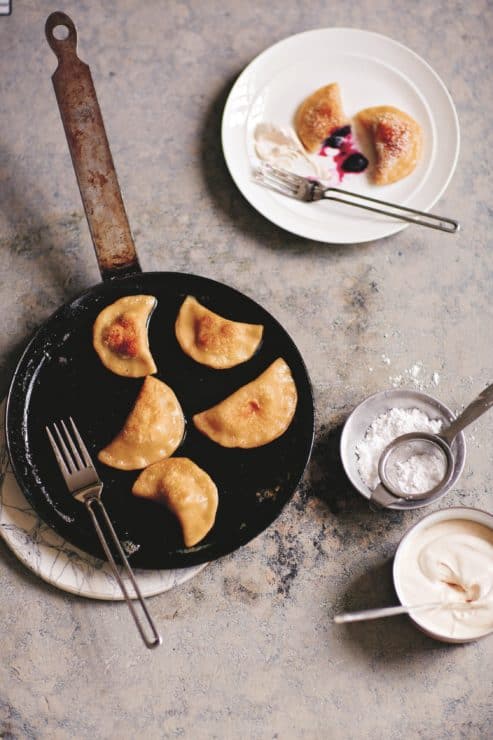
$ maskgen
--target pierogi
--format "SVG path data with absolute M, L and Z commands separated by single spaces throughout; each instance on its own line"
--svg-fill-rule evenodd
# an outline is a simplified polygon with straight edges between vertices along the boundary
M 111 467 L 123 470 L 132 470 L 141 469 L 173 454 L 183 438 L 185 426 L 184 416 L 179 402 L 171 388 L 163 382 L 148 375 L 145 380 L 132 410 L 126 420 L 122 429 L 109 445 L 99 452 L 98 459 L 103 463 Z
M 396 182 L 406 177 L 413 172 L 420 158 L 422 149 L 422 131 L 420 125 L 408 114 L 392 106 L 378 106 L 362 110 L 356 115 L 356 120 L 368 135 L 375 152 L 376 161 L 370 173 L 371 178 L 375 184 L 384 185 Z
M 283 358 L 278 358 L 256 379 L 240 388 L 224 400 L 213 407 L 195 415 L 193 421 L 197 429 L 221 446 L 231 448 L 253 448 L 265 445 L 279 437 L 287 430 L 294 416 L 297 404 L 297 390 L 289 367 Z
M 348 119 L 344 113 L 340 90 L 338 83 L 332 83 L 318 89 L 305 99 L 299 107 L 295 115 L 295 129 L 298 136 L 307 151 L 312 153 L 320 150 L 325 139 L 329 137 L 334 131 L 348 123 Z
M 190 548 L 201 541 L 213 526 L 218 506 L 218 494 L 216 485 L 207 473 L 188 458 L 171 458 L 156 463 L 145 469 L 139 476 L 133 485 L 132 492 L 135 496 L 166 505 L 179 521 L 182 529 L 185 545 Z
M 117 375 L 129 377 L 141 377 L 154 374 L 157 369 L 149 348 L 147 329 L 150 317 L 157 303 L 156 297 L 146 295 L 130 295 L 119 299 L 102 310 L 97 317 L 93 327 L 93 346 L 105 367 Z
M 211 311 L 201 304 L 192 296 L 187 296 L 180 309 L 175 326 L 175 332 L 177 340 L 184 352 L 197 362 L 215 369 L 227 369 L 244 362 L 251 358 L 256 351 L 262 338 L 263 326 L 259 325 L 238 322 L 227 319 Z

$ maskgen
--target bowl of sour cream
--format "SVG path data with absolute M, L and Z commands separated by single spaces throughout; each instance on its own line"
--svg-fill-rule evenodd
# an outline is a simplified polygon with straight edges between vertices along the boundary
M 479 509 L 464 507 L 455 507 L 434 512 L 423 518 L 408 531 L 400 543 L 395 555 L 393 567 L 393 579 L 397 595 L 402 605 L 427 604 L 438 604 L 429 609 L 409 612 L 410 617 L 420 629 L 433 638 L 446 642 L 459 643 L 469 642 L 493 633 L 493 515 Z

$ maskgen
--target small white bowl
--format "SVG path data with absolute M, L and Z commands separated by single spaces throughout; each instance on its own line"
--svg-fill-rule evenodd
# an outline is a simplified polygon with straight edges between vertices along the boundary
M 430 513 L 409 529 L 400 542 L 396 551 L 393 564 L 393 580 L 396 593 L 400 602 L 405 603 L 401 581 L 402 568 L 405 558 L 406 547 L 416 535 L 420 531 L 432 525 L 445 521 L 461 519 L 475 522 L 487 527 L 493 531 L 493 515 L 485 511 L 470 507 L 453 507 Z M 472 642 L 493 633 L 493 628 L 480 636 L 463 638 L 451 637 L 445 634 L 430 629 L 426 624 L 426 618 L 422 616 L 424 612 L 416 612 L 409 615 L 419 629 L 429 636 L 440 641 L 454 644 Z
M 358 459 L 356 453 L 356 447 L 364 437 L 368 428 L 377 417 L 393 408 L 411 409 L 416 408 L 424 412 L 431 419 L 441 419 L 447 426 L 455 417 L 451 410 L 437 399 L 430 395 L 412 390 L 398 388 L 379 392 L 367 398 L 354 409 L 345 422 L 340 441 L 340 452 L 342 461 L 346 474 L 353 485 L 365 498 L 371 499 L 372 491 L 361 478 L 358 468 Z M 462 473 L 465 461 L 466 449 L 464 434 L 460 432 L 456 437 L 452 445 L 455 462 L 453 475 L 448 484 L 435 494 L 424 500 L 400 500 L 391 507 L 394 509 L 406 510 L 420 508 L 437 501 L 443 496 L 454 486 Z

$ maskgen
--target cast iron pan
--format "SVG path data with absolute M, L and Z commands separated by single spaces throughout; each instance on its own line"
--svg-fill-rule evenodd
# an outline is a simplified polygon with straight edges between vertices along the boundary
M 45 432 L 45 424 L 73 415 L 104 482 L 103 500 L 119 536 L 127 546 L 133 567 L 152 568 L 186 567 L 218 558 L 245 544 L 273 522 L 295 490 L 310 456 L 314 424 L 311 386 L 303 360 L 288 334 L 266 310 L 238 291 L 207 278 L 172 272 L 141 273 L 122 201 L 89 70 L 76 56 L 76 31 L 67 15 L 55 12 L 47 21 L 47 38 L 60 60 L 53 81 L 104 282 L 59 309 L 34 335 L 16 369 L 9 392 L 6 415 L 7 442 L 14 473 L 27 499 L 43 520 L 69 542 L 100 558 L 102 551 L 85 507 L 71 498 L 59 472 Z M 150 294 L 159 300 L 149 324 L 150 346 L 158 368 L 157 376 L 173 388 L 183 408 L 187 423 L 185 438 L 174 455 L 189 457 L 212 476 L 220 492 L 216 523 L 205 539 L 194 548 L 185 548 L 178 522 L 164 507 L 133 497 L 130 490 L 138 472 L 116 471 L 97 462 L 97 452 L 117 434 L 129 412 L 144 380 L 119 377 L 105 369 L 92 347 L 92 326 L 99 311 L 118 298 L 129 294 Z M 221 448 L 195 429 L 190 417 L 211 406 L 256 377 L 278 357 L 283 357 L 291 369 L 298 392 L 298 406 L 292 423 L 284 435 L 267 446 L 249 450 Z M 263 342 L 252 360 L 229 370 L 216 371 L 195 362 L 183 353 L 174 336 L 174 322 L 185 296 L 192 295 L 210 309 L 234 320 L 264 324 Z M 53 38 L 53 27 L 64 24 L 70 32 L 63 42 Z

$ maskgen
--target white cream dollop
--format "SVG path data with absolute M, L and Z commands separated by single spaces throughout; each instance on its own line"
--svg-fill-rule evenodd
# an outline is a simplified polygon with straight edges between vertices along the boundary
M 400 557 L 399 581 L 402 601 L 407 605 L 427 603 L 442 603 L 438 607 L 428 610 L 415 612 L 413 616 L 424 627 L 446 638 L 475 639 L 493 630 L 493 529 L 467 519 L 453 519 L 432 524 L 419 530 L 404 543 Z
M 334 178 L 334 171 L 324 164 L 316 161 L 321 157 L 315 158 L 306 153 L 294 130 L 289 127 L 282 127 L 269 123 L 259 123 L 255 129 L 253 138 L 256 156 L 262 161 L 303 176 L 314 176 L 325 181 L 329 181 Z

